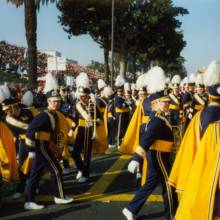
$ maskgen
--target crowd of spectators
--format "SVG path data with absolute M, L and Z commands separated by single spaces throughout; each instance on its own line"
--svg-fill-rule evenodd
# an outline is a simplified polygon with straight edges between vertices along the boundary
M 27 52 L 25 47 L 18 46 L 10 44 L 5 41 L 0 41 L 0 70 L 2 71 L 21 75 L 21 77 L 25 76 L 27 73 L 27 55 L 26 57 Z M 88 76 L 94 79 L 100 78 L 97 76 L 96 72 L 85 67 L 78 65 L 69 63 L 66 67 L 66 71 L 59 73 L 62 75 L 66 73 L 75 77 L 81 72 L 85 72 L 89 75 Z M 37 70 L 38 76 L 42 77 L 43 76 L 47 73 L 47 55 L 44 53 L 38 51 L 37 54 Z

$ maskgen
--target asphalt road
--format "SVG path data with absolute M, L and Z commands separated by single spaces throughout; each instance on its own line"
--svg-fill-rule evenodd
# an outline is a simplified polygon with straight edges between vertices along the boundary
M 40 185 L 40 192 L 36 199 L 39 204 L 45 204 L 47 208 L 37 211 L 25 211 L 23 207 L 24 203 L 24 198 L 17 200 L 12 200 L 9 196 L 3 199 L 3 204 L 0 213 L 0 219 L 14 219 L 18 220 L 27 219 L 36 220 L 34 219 L 45 220 L 115 220 L 126 220 L 122 214 L 122 210 L 132 198 L 135 192 L 140 187 L 140 181 L 136 180 L 134 176 L 127 172 L 126 168 L 130 157 L 128 156 L 117 154 L 106 155 L 95 157 L 93 158 L 91 168 L 91 177 L 89 183 L 79 184 L 75 181 L 76 171 L 73 165 L 72 172 L 64 177 L 64 186 L 66 194 L 73 197 L 75 201 L 71 204 L 65 205 L 57 205 L 53 203 L 53 198 L 50 194 L 50 176 L 47 174 L 43 176 Z M 144 219 L 155 220 L 162 220 L 163 212 L 162 198 L 160 194 L 160 189 L 157 189 L 148 200 L 140 212 L 136 219 L 140 220 Z

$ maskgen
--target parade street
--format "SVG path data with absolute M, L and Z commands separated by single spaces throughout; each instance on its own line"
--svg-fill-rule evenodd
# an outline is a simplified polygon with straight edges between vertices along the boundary
M 40 183 L 40 194 L 36 199 L 38 203 L 47 205 L 45 209 L 36 211 L 25 211 L 23 207 L 24 205 L 24 198 L 17 200 L 13 200 L 9 197 L 3 200 L 3 207 L 0 214 L 0 219 L 14 219 L 19 220 L 23 219 L 58 220 L 66 220 L 70 219 L 83 220 L 122 220 L 126 218 L 122 215 L 122 210 L 132 198 L 135 190 L 139 188 L 140 180 L 137 181 L 134 176 L 127 171 L 127 166 L 130 156 L 116 154 L 97 156 L 93 158 L 91 169 L 91 178 L 89 182 L 81 184 L 75 182 L 76 171 L 73 166 L 73 172 L 68 175 L 64 176 L 64 187 L 67 195 L 74 197 L 74 201 L 72 204 L 64 205 L 54 205 L 53 198 L 50 193 L 50 189 L 49 174 L 45 174 Z M 138 220 L 145 219 L 158 220 L 162 219 L 163 211 L 162 198 L 160 194 L 160 189 L 158 188 L 149 198 L 146 204 L 140 212 L 137 218 Z

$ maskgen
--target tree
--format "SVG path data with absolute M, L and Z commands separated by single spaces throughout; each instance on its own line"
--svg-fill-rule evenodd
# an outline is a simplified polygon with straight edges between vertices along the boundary
M 31 87 L 35 87 L 37 83 L 37 9 L 39 9 L 41 4 L 44 5 L 44 4 L 48 4 L 50 2 L 54 3 L 56 0 L 7 0 L 7 2 L 9 2 L 17 6 L 18 7 L 24 5 L 25 28 L 26 32 L 26 37 L 28 49 L 28 66 L 29 86 Z
M 133 70 L 135 70 L 138 62 L 143 66 L 148 67 L 153 63 L 165 64 L 175 62 L 180 57 L 180 53 L 186 44 L 183 38 L 182 32 L 178 30 L 181 26 L 181 22 L 176 19 L 177 16 L 187 14 L 187 10 L 181 7 L 174 7 L 171 0 L 144 0 L 128 1 L 115 1 L 115 14 L 114 21 L 115 25 L 114 40 L 115 43 L 114 48 L 118 58 L 121 74 L 125 75 L 127 63 L 129 61 L 133 63 Z M 60 21 L 69 36 L 84 34 L 90 34 L 95 41 L 108 51 L 110 50 L 111 34 L 111 1 L 95 1 L 83 0 L 85 1 L 74 0 L 70 1 L 66 0 L 62 0 L 58 7 L 62 13 L 60 17 Z M 104 63 L 108 66 L 108 61 Z

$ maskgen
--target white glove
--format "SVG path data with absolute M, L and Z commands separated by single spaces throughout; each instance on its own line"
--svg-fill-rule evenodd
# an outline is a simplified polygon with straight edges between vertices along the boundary
M 73 136 L 73 130 L 71 128 L 68 133 L 68 136 L 71 137 Z
M 36 153 L 34 152 L 29 152 L 28 155 L 29 158 L 35 158 L 36 157 Z
M 128 165 L 128 171 L 133 174 L 139 170 L 140 170 L 140 163 L 134 160 L 131 160 Z

